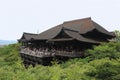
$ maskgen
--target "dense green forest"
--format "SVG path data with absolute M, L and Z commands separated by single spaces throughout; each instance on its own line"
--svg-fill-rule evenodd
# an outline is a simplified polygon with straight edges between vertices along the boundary
M 85 54 L 86 56 L 86 58 L 80 59 L 81 58 L 72 59 L 66 62 L 61 64 L 57 64 L 57 61 L 52 61 L 53 65 L 52 66 L 48 66 L 36 65 L 36 67 L 34 67 L 30 66 L 26 69 L 22 63 L 19 53 L 19 48 L 20 44 L 13 44 L 5 46 L 1 48 L 0 49 L 0 80 L 120 80 L 120 42 L 111 42 L 109 43 L 102 43 L 102 44 L 98 46 L 94 46 L 93 49 L 86 50 Z

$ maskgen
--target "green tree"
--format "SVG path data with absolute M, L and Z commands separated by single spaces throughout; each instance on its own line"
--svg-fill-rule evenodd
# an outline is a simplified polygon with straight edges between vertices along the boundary
M 116 30 L 114 32 L 116 37 L 113 39 L 113 41 L 120 42 L 120 31 Z
M 102 44 L 98 46 L 94 46 L 93 49 L 90 49 L 86 51 L 85 55 L 91 59 L 92 60 L 96 59 L 100 59 L 108 57 L 111 59 L 115 59 L 120 58 L 120 43 L 118 42 L 119 43 L 111 42 L 109 43 L 102 43 Z

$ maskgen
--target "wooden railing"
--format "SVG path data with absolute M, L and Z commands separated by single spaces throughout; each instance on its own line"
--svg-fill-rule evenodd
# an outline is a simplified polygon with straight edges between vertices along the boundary
M 54 56 L 55 53 L 54 53 L 47 51 L 42 51 L 36 50 L 36 51 L 28 49 L 21 49 L 20 53 L 22 53 L 33 56 L 40 57 L 47 57 Z
M 80 57 L 84 54 L 81 52 L 80 52 L 76 51 L 78 52 L 74 51 L 70 52 L 66 51 L 60 51 L 56 50 L 52 51 L 42 51 L 36 50 L 32 50 L 25 48 L 26 49 L 21 49 L 20 53 L 21 53 L 33 56 L 40 57 L 49 57 L 58 56 L 62 56 L 75 57 Z

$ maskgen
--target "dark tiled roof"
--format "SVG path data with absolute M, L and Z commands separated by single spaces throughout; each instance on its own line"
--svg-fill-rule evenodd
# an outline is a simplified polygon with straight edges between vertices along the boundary
M 58 25 L 54 27 L 39 34 L 24 33 L 21 39 L 32 40 L 30 39 L 39 40 L 50 40 L 54 38 L 55 38 L 63 29 L 65 33 L 70 36 L 70 37 L 83 42 L 98 43 L 99 43 L 98 41 L 91 39 L 86 38 L 81 35 L 81 34 L 85 34 L 96 29 L 98 31 L 106 35 L 111 36 L 111 38 L 115 36 L 106 30 L 104 28 L 93 21 L 92 22 L 91 18 L 85 18 L 83 19 L 76 20 L 64 22 L 63 24 Z
M 93 21 L 92 20 L 94 27 L 95 25 L 96 30 L 98 30 L 98 31 L 110 36 L 113 36 L 114 38 L 114 34 L 110 33 L 112 32 L 109 32 L 101 26 L 95 22 Z
M 58 25 L 52 28 L 41 33 L 35 38 L 38 39 L 43 40 L 50 39 L 51 39 L 58 35 L 61 31 L 62 27 L 62 24 L 61 24 L 59 25 Z
M 30 41 L 28 40 L 35 39 L 38 35 L 39 34 L 28 33 L 24 32 L 20 40 L 26 41 L 26 40 Z
M 95 27 L 92 22 L 91 19 L 92 18 L 85 18 L 83 19 L 75 20 L 62 23 L 64 24 L 62 25 L 66 28 L 77 31 L 81 34 L 83 34 L 94 29 L 95 29 Z
M 66 28 L 77 31 L 81 34 L 84 34 L 95 29 L 102 33 L 103 33 L 110 36 L 115 36 L 106 30 L 101 26 L 92 20 L 90 19 L 92 18 L 85 18 L 83 19 L 75 20 L 62 23 L 64 24 L 62 25 Z
M 66 34 L 67 34 L 71 37 L 77 40 L 82 42 L 95 43 L 99 43 L 101 42 L 97 41 L 83 37 L 83 36 L 76 32 L 71 31 L 67 30 L 65 30 Z

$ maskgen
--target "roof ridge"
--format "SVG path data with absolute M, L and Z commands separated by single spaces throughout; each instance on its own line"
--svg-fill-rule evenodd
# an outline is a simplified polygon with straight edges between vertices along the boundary
M 34 33 L 23 32 L 23 34 L 35 35 L 38 35 Z
M 63 24 L 66 23 L 79 21 L 84 20 L 89 20 L 87 19 L 91 20 L 91 17 L 85 17 L 87 18 L 77 19 L 76 19 L 68 21 L 64 21 Z

